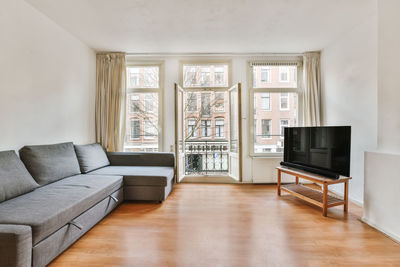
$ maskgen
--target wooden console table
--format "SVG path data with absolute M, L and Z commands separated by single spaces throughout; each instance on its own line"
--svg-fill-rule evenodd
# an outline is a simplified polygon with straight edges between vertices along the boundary
M 340 205 L 344 205 L 344 211 L 347 212 L 348 210 L 348 197 L 349 185 L 348 183 L 351 177 L 340 176 L 339 179 L 333 179 L 327 178 L 323 176 L 304 171 L 282 166 L 276 167 L 278 174 L 278 179 L 277 190 L 278 196 L 281 196 L 281 191 L 284 191 L 301 199 L 311 203 L 318 206 L 322 208 L 322 212 L 323 216 L 327 216 L 327 210 L 328 208 Z M 328 185 L 338 184 L 340 183 L 344 183 L 344 199 L 334 196 L 328 194 Z M 299 184 L 299 178 L 300 178 L 319 184 L 323 184 L 323 191 L 316 190 Z M 281 173 L 285 173 L 296 177 L 294 184 L 281 185 Z

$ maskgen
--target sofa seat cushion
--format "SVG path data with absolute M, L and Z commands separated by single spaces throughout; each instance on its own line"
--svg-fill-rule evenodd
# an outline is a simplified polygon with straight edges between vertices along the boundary
M 2 203 L 0 203 L 0 224 L 9 224 L 26 225 L 31 226 L 32 230 L 33 246 L 62 227 L 75 218 L 117 190 L 122 187 L 123 181 L 121 176 L 112 176 L 76 175 L 39 188 L 34 191 Z
M 80 168 L 73 144 L 74 143 L 64 143 L 48 145 L 26 146 L 20 149 L 20 156 L 26 167 L 38 184 L 43 185 L 51 183 L 64 178 L 79 174 L 81 174 Z
M 143 166 L 109 166 L 94 171 L 89 173 L 89 175 L 93 174 L 100 175 L 119 175 L 124 176 L 124 186 L 166 186 L 173 179 L 174 175 L 174 167 L 165 167 Z
M 18 157 L 15 151 L 2 151 L 0 154 L 0 202 L 7 200 L 32 191 L 39 186 L 35 181 L 26 168 L 23 163 Z
M 82 173 L 87 173 L 94 170 L 110 165 L 110 163 L 104 150 L 100 144 L 96 143 L 95 144 L 81 145 L 75 145 L 75 151 L 79 162 L 80 168 Z

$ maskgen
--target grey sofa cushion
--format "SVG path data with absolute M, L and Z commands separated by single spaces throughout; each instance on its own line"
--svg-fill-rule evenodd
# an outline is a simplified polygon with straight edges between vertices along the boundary
M 111 194 L 122 187 L 123 181 L 122 176 L 108 176 L 76 175 L 39 188 L 34 191 L 2 203 L 0 203 L 0 224 L 15 224 L 32 226 L 32 236 L 34 245 L 54 232 L 59 229 L 91 207 Z
M 110 163 L 105 152 L 100 144 L 94 143 L 96 144 L 82 145 L 75 145 L 75 151 L 79 162 L 80 168 L 82 173 L 87 173 L 94 170 L 110 165 Z
M 58 144 L 33 146 L 25 146 L 20 151 L 20 156 L 25 165 L 38 184 L 44 185 L 61 179 L 67 177 L 79 174 L 81 173 L 78 161 L 75 152 L 74 147 L 72 143 L 62 143 Z
M 96 175 L 119 175 L 124 176 L 124 186 L 166 186 L 173 179 L 174 175 L 174 168 L 172 167 L 134 166 L 109 166 L 94 171 L 89 173 L 89 175 L 95 174 Z
M 26 168 L 15 152 L 16 151 L 2 151 L 0 154 L 0 202 L 10 199 L 33 190 L 39 186 L 35 181 Z

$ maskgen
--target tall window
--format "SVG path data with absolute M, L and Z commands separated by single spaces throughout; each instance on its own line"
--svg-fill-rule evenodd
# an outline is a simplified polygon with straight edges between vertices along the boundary
M 271 119 L 263 119 L 261 120 L 262 124 L 261 126 L 262 128 L 262 138 L 267 139 L 267 138 L 270 139 L 271 137 Z
M 280 110 L 289 110 L 289 93 L 280 93 Z
M 281 119 L 280 122 L 280 137 L 283 138 L 284 136 L 284 129 L 285 127 L 289 127 L 289 120 L 287 119 Z
M 271 71 L 270 67 L 261 67 L 261 80 L 264 84 L 265 83 L 271 82 Z
M 272 109 L 270 107 L 270 93 L 262 93 L 261 96 L 261 109 L 264 110 L 268 110 Z
M 211 114 L 211 94 L 209 93 L 201 93 L 201 114 L 204 116 L 210 116 Z
M 195 119 L 190 119 L 188 120 L 187 129 L 187 134 L 188 138 L 196 138 L 198 136 L 197 133 L 197 120 Z
M 211 120 L 202 120 L 201 123 L 201 129 L 202 137 L 211 137 Z
M 224 85 L 225 79 L 225 71 L 224 67 L 219 66 L 214 68 L 214 75 L 215 85 L 218 86 Z
M 130 123 L 130 134 L 129 139 L 139 139 L 140 137 L 140 121 L 138 120 L 131 120 Z
M 280 68 L 279 66 L 279 76 L 280 82 L 289 82 L 289 67 L 285 66 L 281 66 Z
M 193 112 L 197 111 L 198 110 L 197 105 L 197 93 L 188 93 L 187 96 L 187 106 L 188 111 Z
M 215 95 L 215 111 L 218 112 L 224 112 L 225 110 L 225 93 L 223 92 L 216 92 Z
M 259 62 L 249 63 L 252 70 L 248 71 L 253 75 L 249 79 L 253 82 L 253 86 L 250 91 L 252 102 L 250 106 L 255 112 L 251 112 L 249 120 L 252 124 L 249 128 L 249 138 L 252 145 L 250 151 L 250 156 L 281 156 L 283 149 L 283 132 L 284 127 L 296 126 L 298 110 L 297 100 L 298 80 L 296 79 L 298 71 L 302 71 L 300 62 L 301 58 L 292 57 L 283 59 L 282 63 L 273 60 L 264 62 Z
M 223 138 L 225 135 L 225 131 L 224 126 L 225 124 L 224 119 L 216 119 L 215 122 L 215 137 L 218 138 Z
M 139 95 L 137 94 L 132 94 L 130 98 L 130 112 L 133 113 L 138 113 L 140 110 L 140 104 Z
M 162 87 L 160 81 L 160 74 L 162 65 L 157 65 L 135 64 L 128 61 L 127 74 L 127 112 L 126 116 L 127 120 L 126 126 L 127 124 L 126 135 L 131 137 L 129 138 L 125 138 L 124 149 L 126 151 L 138 152 L 147 151 L 159 151 L 161 137 L 159 134 L 161 126 L 161 121 L 159 117 L 161 108 L 161 100 L 160 96 L 162 91 Z
M 203 67 L 201 68 L 200 79 L 200 85 L 203 86 L 210 86 L 211 79 L 210 78 L 210 68 L 208 67 Z

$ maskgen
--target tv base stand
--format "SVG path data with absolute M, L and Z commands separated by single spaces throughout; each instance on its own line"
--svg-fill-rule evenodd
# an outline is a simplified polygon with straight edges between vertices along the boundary
M 341 176 L 337 179 L 332 179 L 316 174 L 292 168 L 281 166 L 276 167 L 278 173 L 278 177 L 277 192 L 278 196 L 281 196 L 281 192 L 283 191 L 295 196 L 303 200 L 318 206 L 322 208 L 322 212 L 323 216 L 327 216 L 327 209 L 334 206 L 343 205 L 344 207 L 344 211 L 347 212 L 348 210 L 348 201 L 349 181 L 352 177 L 347 177 Z M 334 184 L 338 184 L 343 182 L 344 186 L 344 195 L 343 199 L 328 194 L 328 186 Z M 299 184 L 299 178 L 301 178 L 322 185 L 322 191 L 310 188 Z M 281 177 L 282 173 L 284 173 L 295 176 L 295 183 L 291 184 L 281 185 Z

